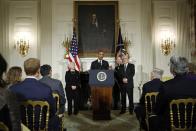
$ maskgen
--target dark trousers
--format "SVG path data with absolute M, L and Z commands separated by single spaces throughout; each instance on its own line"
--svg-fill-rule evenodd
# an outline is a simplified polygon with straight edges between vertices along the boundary
M 147 127 L 145 119 L 146 115 L 145 110 L 145 106 L 143 105 L 138 104 L 135 108 L 134 111 L 139 122 L 140 126 L 140 128 L 145 129 L 143 130 L 147 130 Z
M 113 101 L 113 108 L 117 109 L 118 108 L 118 104 L 120 101 L 120 91 L 119 87 L 117 83 L 115 83 L 115 84 L 112 91 Z
M 129 111 L 132 112 L 133 112 L 134 107 L 133 100 L 133 88 L 131 88 L 126 86 L 122 86 L 120 87 L 121 97 L 121 103 L 122 105 L 121 110 L 124 111 L 126 110 L 126 92 L 128 94 L 129 104 Z
M 67 90 L 66 92 L 68 103 L 68 114 L 71 114 L 72 112 L 72 101 L 74 101 L 74 113 L 78 113 L 79 109 L 79 90 L 77 89 L 75 90 Z

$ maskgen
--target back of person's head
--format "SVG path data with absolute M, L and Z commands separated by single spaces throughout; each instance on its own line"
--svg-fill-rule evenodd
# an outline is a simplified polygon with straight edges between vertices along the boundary
M 1 80 L 4 72 L 5 73 L 7 69 L 7 62 L 6 61 L 0 53 L 0 76 Z
M 188 66 L 190 75 L 191 74 L 195 74 L 196 72 L 196 65 L 193 63 L 189 63 Z
M 151 73 L 151 79 L 156 79 L 154 78 L 162 79 L 162 76 L 164 72 L 163 70 L 156 68 L 155 67 Z
M 42 76 L 47 76 L 51 74 L 51 70 L 52 70 L 51 66 L 47 64 L 43 65 L 40 67 L 40 72 Z
M 7 73 L 7 78 L 6 79 L 7 83 L 11 84 L 15 84 L 21 81 L 22 73 L 22 68 L 18 66 L 14 66 L 10 68 Z
M 5 73 L 7 69 L 7 62 L 6 61 L 0 53 L 0 87 L 5 87 L 6 85 L 4 80 L 3 79 L 3 73 Z
M 186 58 L 184 57 L 180 57 L 172 56 L 170 59 L 170 70 L 173 75 L 183 75 L 187 73 L 188 73 L 188 62 Z
M 40 60 L 35 58 L 31 58 L 27 59 L 24 63 L 24 68 L 26 75 L 30 76 L 37 75 L 35 74 L 39 71 L 40 65 Z

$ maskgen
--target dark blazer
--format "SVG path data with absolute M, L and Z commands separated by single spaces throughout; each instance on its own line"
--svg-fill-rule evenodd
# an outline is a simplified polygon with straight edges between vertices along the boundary
M 55 110 L 55 101 L 52 95 L 52 91 L 50 87 L 45 84 L 44 84 L 33 78 L 26 78 L 23 82 L 16 84 L 10 87 L 10 90 L 15 93 L 18 97 L 20 101 L 27 100 L 44 100 L 48 102 L 51 108 L 50 115 L 52 117 L 54 116 L 56 111 Z
M 119 85 L 119 81 L 121 81 L 120 78 L 120 66 L 122 65 L 117 65 L 115 68 L 114 72 L 115 82 L 117 82 Z
M 52 91 L 57 91 L 60 96 L 60 113 L 63 113 L 65 109 L 64 110 L 65 100 L 66 102 L 65 98 L 65 94 L 63 88 L 62 82 L 60 80 L 54 79 L 48 76 L 43 76 L 45 77 L 41 77 L 43 78 L 39 80 L 41 82 L 51 87 Z
M 154 79 L 144 84 L 143 87 L 142 95 L 140 99 L 140 104 L 143 105 L 145 104 L 145 97 L 146 93 L 157 92 L 159 92 L 159 90 L 161 86 L 163 83 L 160 79 L 156 78 L 157 79 Z
M 20 131 L 21 129 L 21 119 L 20 115 L 19 104 L 14 93 L 13 93 L 7 89 L 4 89 L 0 87 L 0 121 L 4 122 L 8 127 L 10 131 Z
M 78 71 L 73 72 L 69 71 L 67 71 L 65 77 L 66 84 L 66 88 L 64 89 L 68 90 L 72 90 L 71 86 L 76 86 L 78 89 L 80 86 L 80 75 Z
M 176 76 L 172 79 L 165 82 L 164 83 L 162 87 L 160 89 L 159 94 L 157 100 L 157 104 L 155 110 L 155 111 L 158 115 L 162 117 L 165 124 L 165 128 L 169 129 L 170 125 L 169 112 L 169 105 L 170 101 L 174 99 L 185 98 L 196 98 L 196 81 L 191 79 L 188 79 L 186 74 L 181 76 Z
M 133 64 L 129 63 L 128 64 L 126 68 L 126 72 L 124 69 L 124 64 L 121 65 L 119 71 L 119 77 L 120 81 L 119 82 L 122 86 L 126 86 L 130 88 L 134 88 L 133 81 L 133 77 L 135 74 L 135 68 Z M 127 78 L 128 79 L 128 83 L 126 84 L 123 83 L 123 78 Z
M 90 67 L 91 70 L 96 69 L 106 70 L 109 69 L 109 65 L 107 61 L 103 60 L 102 61 L 102 65 L 97 61 L 99 60 L 96 60 L 92 62 L 91 65 L 91 69 Z

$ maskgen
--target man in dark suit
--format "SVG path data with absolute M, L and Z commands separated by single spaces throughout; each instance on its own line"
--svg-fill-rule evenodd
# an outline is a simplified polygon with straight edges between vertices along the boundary
M 122 58 L 121 57 L 117 57 L 116 60 L 116 64 L 117 64 L 114 71 L 115 83 L 115 84 L 112 91 L 113 99 L 113 109 L 115 110 L 119 108 L 120 94 L 120 89 L 119 80 L 120 82 L 119 75 L 119 70 L 122 63 Z
M 50 111 L 49 130 L 53 130 L 58 129 L 59 124 L 58 121 L 57 117 L 55 116 L 56 110 L 55 105 L 55 101 L 52 95 L 52 91 L 50 87 L 38 81 L 39 76 L 40 62 L 38 59 L 34 58 L 28 58 L 24 63 L 24 69 L 27 76 L 25 80 L 22 82 L 14 85 L 10 87 L 10 90 L 14 92 L 18 97 L 20 101 L 29 100 L 44 100 L 48 102 L 51 110 Z
M 124 55 L 123 56 L 123 63 L 120 67 L 119 72 L 119 77 L 120 81 L 119 81 L 120 86 L 121 98 L 121 103 L 122 105 L 120 114 L 124 114 L 126 110 L 126 93 L 128 94 L 129 104 L 129 111 L 131 115 L 133 112 L 134 107 L 133 102 L 133 90 L 134 86 L 133 81 L 133 77 L 135 73 L 135 68 L 133 64 L 127 62 L 129 62 L 129 55 L 128 53 Z
M 157 114 L 159 118 L 162 118 L 162 122 L 158 121 L 158 123 L 164 123 L 162 129 L 163 127 L 163 130 L 167 129 L 168 130 L 170 129 L 170 125 L 169 108 L 169 103 L 174 99 L 194 98 L 196 98 L 196 81 L 192 79 L 187 78 L 188 68 L 188 62 L 186 58 L 182 57 L 171 57 L 170 62 L 170 71 L 174 76 L 174 78 L 165 82 L 164 83 L 159 92 L 160 92 L 157 99 L 157 104 L 155 109 L 155 113 Z M 154 123 L 154 125 L 157 125 L 157 123 Z M 159 129 L 161 128 L 159 127 L 158 127 Z
M 140 99 L 140 102 L 135 109 L 136 116 L 138 119 L 140 123 L 140 127 L 141 127 L 146 130 L 147 130 L 147 128 L 145 120 L 146 115 L 145 108 L 145 97 L 146 93 L 157 92 L 159 92 L 159 88 L 161 87 L 162 83 L 161 79 L 163 74 L 163 70 L 156 68 L 155 67 L 151 73 L 151 81 L 148 82 L 143 85 L 143 90 L 142 95 Z
M 46 65 L 42 65 L 40 69 L 40 72 L 43 77 L 39 80 L 41 82 L 49 86 L 52 90 L 52 91 L 56 92 L 55 91 L 59 94 L 60 98 L 60 109 L 59 114 L 60 114 L 64 113 L 65 109 L 65 95 L 63 88 L 62 82 L 59 80 L 51 78 L 52 74 L 52 69 L 50 65 L 44 64 Z
M 91 70 L 96 69 L 105 70 L 109 69 L 109 65 L 107 61 L 103 60 L 104 54 L 104 52 L 103 51 L 99 51 L 98 54 L 98 59 L 92 62 L 91 65 L 91 69 L 90 67 Z

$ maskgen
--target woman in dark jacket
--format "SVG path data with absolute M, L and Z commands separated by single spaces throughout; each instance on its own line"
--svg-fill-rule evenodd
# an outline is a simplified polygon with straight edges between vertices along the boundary
M 7 64 L 5 60 L 0 53 L 0 121 L 4 123 L 9 129 L 11 131 L 21 131 L 21 123 L 20 114 L 19 105 L 16 100 L 16 96 L 10 91 L 7 88 L 6 90 L 6 85 L 4 80 L 3 79 L 3 75 L 6 71 L 7 67 Z
M 71 115 L 72 113 L 72 99 L 74 102 L 74 114 L 77 115 L 79 111 L 79 96 L 80 80 L 80 76 L 79 72 L 75 70 L 75 63 L 71 62 L 69 65 L 69 69 L 66 73 L 65 78 L 66 83 L 66 87 L 65 89 L 68 102 L 68 115 Z

